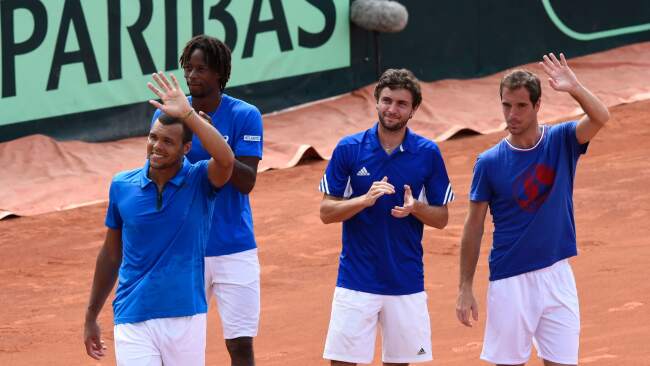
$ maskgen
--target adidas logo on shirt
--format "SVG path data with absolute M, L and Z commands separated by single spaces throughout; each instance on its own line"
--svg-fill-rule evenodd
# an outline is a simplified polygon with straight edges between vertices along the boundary
M 426 351 L 422 348 L 420 348 L 420 349 L 417 354 L 417 355 L 421 355 L 426 354 Z
M 362 167 L 357 173 L 356 175 L 359 176 L 370 176 L 370 174 L 367 170 L 366 167 Z

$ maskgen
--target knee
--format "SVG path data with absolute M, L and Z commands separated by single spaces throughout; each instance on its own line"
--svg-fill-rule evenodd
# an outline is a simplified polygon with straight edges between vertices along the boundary
M 253 337 L 237 337 L 239 338 L 229 339 L 226 340 L 226 346 L 231 357 L 246 358 L 253 354 Z

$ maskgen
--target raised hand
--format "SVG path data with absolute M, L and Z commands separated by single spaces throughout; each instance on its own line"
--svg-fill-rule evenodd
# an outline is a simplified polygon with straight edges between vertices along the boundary
M 386 176 L 380 181 L 375 181 L 372 185 L 369 190 L 365 195 L 365 199 L 364 199 L 366 207 L 369 207 L 374 205 L 378 198 L 386 194 L 394 194 L 395 192 L 394 186 L 388 182 L 388 178 Z
M 178 81 L 175 76 L 171 73 L 171 83 L 162 72 L 152 74 L 152 77 L 160 89 L 159 89 L 150 82 L 146 83 L 148 88 L 161 99 L 162 103 L 160 103 L 154 100 L 149 100 L 149 103 L 171 117 L 183 118 L 192 113 L 192 108 L 184 93 L 180 87 Z
M 556 91 L 572 93 L 576 91 L 580 86 L 578 79 L 568 65 L 563 53 L 560 53 L 560 60 L 558 60 L 554 54 L 552 53 L 543 56 L 543 61 L 539 63 L 549 77 L 548 80 L 551 87 Z
M 403 206 L 395 206 L 391 211 L 392 216 L 399 218 L 403 218 L 409 215 L 413 211 L 415 203 L 410 186 L 408 185 L 404 185 L 404 202 Z

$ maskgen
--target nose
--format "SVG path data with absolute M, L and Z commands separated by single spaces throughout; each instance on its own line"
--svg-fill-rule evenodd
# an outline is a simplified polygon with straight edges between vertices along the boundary
M 196 72 L 192 69 L 188 70 L 185 70 L 184 73 L 184 77 L 189 80 L 190 79 L 194 77 L 195 73 Z
M 516 118 L 518 116 L 518 112 L 516 108 L 514 107 L 509 110 L 509 119 Z
M 158 151 L 160 149 L 161 145 L 161 141 L 159 140 L 154 140 L 152 144 L 152 151 Z

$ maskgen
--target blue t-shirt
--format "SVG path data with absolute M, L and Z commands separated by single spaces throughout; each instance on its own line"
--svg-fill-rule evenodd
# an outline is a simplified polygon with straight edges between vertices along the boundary
M 440 151 L 435 143 L 408 130 L 401 145 L 389 155 L 382 148 L 378 138 L 376 124 L 372 129 L 343 138 L 336 147 L 318 189 L 328 195 L 345 198 L 352 198 L 366 194 L 374 181 L 379 181 L 386 175 L 397 193 L 380 197 L 373 206 L 364 209 L 351 218 L 343 222 L 342 247 L 339 263 L 337 286 L 363 292 L 387 295 L 404 295 L 424 291 L 423 252 L 422 243 L 423 223 L 412 215 L 402 218 L 396 218 L 391 215 L 391 208 L 403 205 L 405 183 L 411 187 L 414 198 L 431 205 L 443 206 L 453 200 L 454 196 Z
M 475 165 L 470 194 L 470 201 L 488 201 L 494 225 L 493 243 L 489 258 L 490 282 L 547 267 L 560 260 L 577 255 L 576 238 L 572 196 L 575 171 L 579 156 L 585 153 L 588 144 L 579 144 L 576 137 L 576 122 L 569 122 L 551 126 L 542 126 L 542 135 L 535 147 L 528 149 L 518 149 L 508 143 L 506 139 L 479 155 Z
M 216 200 L 215 212 L 212 218 L 213 222 L 211 234 L 206 249 L 206 256 L 218 256 L 236 253 L 256 248 L 256 243 L 254 235 L 252 214 L 248 194 L 242 194 L 229 181 L 220 190 Z M 253 156 L 262 159 L 263 137 L 262 120 L 260 112 L 256 107 L 238 99 L 222 94 L 222 98 L 217 110 L 209 112 L 204 110 L 212 119 L 213 126 L 222 134 L 236 156 Z M 203 160 L 210 159 L 210 155 L 203 147 L 199 139 L 194 135 L 191 149 L 186 157 L 193 163 Z M 161 111 L 157 110 L 153 116 L 152 123 L 159 117 Z
M 110 187 L 108 208 L 105 223 L 107 227 L 122 230 L 122 259 L 115 298 L 113 302 L 115 324 L 132 323 L 158 318 L 189 316 L 207 312 L 204 284 L 204 253 L 211 223 L 208 218 L 212 215 L 216 192 L 207 176 L 207 160 L 193 165 L 185 158 L 182 168 L 165 186 L 160 196 L 156 184 L 148 178 L 149 160 L 143 168 L 119 173 L 114 177 Z

